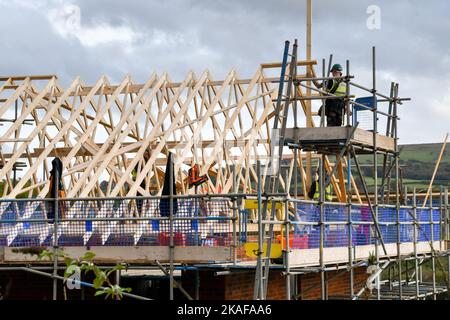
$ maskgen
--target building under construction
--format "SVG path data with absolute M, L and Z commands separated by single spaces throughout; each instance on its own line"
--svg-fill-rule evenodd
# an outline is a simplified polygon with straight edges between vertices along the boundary
M 37 249 L 62 250 L 72 257 L 82 257 L 87 250 L 95 253 L 95 262 L 104 268 L 116 263 L 125 263 L 128 269 L 117 276 L 117 282 L 151 281 L 166 285 L 166 290 L 134 291 L 133 298 L 186 299 L 434 299 L 448 291 L 449 270 L 442 266 L 443 257 L 450 259 L 448 248 L 449 228 L 448 190 L 443 188 L 439 193 L 416 194 L 415 190 L 406 191 L 399 178 L 398 109 L 406 106 L 408 99 L 399 96 L 399 84 L 391 82 L 386 93 L 377 87 L 375 47 L 369 55 L 372 59 L 372 84 L 365 87 L 351 71 L 349 60 L 340 79 L 346 85 L 346 93 L 342 97 L 318 88 L 313 83 L 328 81 L 332 61 L 298 60 L 298 43 L 286 42 L 281 62 L 261 64 L 251 79 L 240 79 L 232 69 L 223 80 L 212 79 L 208 70 L 198 76 L 191 71 L 182 82 L 173 82 L 168 74 L 152 74 L 146 83 L 136 83 L 128 76 L 114 85 L 105 76 L 91 86 L 77 78 L 66 88 L 61 87 L 55 75 L 0 78 L 0 179 L 1 183 L 0 216 L 0 276 L 1 296 L 6 299 L 63 297 L 59 275 L 65 264 L 56 258 L 50 262 L 40 261 L 30 253 Z M 346 108 L 342 126 L 326 127 L 325 107 L 318 112 L 316 106 L 332 99 L 342 99 Z M 319 196 L 312 200 L 307 195 L 316 173 Z M 364 174 L 360 158 L 371 159 L 372 175 Z M 432 281 L 424 281 L 422 266 L 431 264 Z M 436 282 L 437 273 L 445 274 L 446 285 Z M 29 297 L 22 293 L 26 277 Z M 332 188 L 331 200 L 325 192 Z

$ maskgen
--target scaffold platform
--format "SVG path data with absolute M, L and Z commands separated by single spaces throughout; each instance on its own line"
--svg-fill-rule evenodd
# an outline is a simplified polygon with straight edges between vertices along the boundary
M 369 153 L 373 153 L 374 149 L 378 151 L 383 151 L 392 154 L 395 150 L 395 142 L 394 138 L 378 134 L 376 134 L 376 145 L 374 145 L 373 132 L 366 130 L 349 126 L 343 127 L 326 127 L 304 128 L 287 128 L 285 136 L 286 140 L 298 145 L 303 151 L 314 151 L 321 154 L 337 154 L 345 147 L 348 139 L 350 144 L 355 147 L 355 152 L 359 154 Z

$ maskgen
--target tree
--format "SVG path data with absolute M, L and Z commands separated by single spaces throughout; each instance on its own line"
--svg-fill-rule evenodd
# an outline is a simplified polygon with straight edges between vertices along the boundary
M 106 270 L 102 270 L 96 265 L 92 261 L 95 255 L 92 251 L 87 251 L 82 258 L 76 259 L 70 258 L 65 252 L 58 250 L 55 252 L 46 250 L 42 250 L 38 255 L 38 260 L 48 259 L 52 262 L 55 257 L 64 259 L 64 262 L 66 266 L 64 273 L 64 283 L 66 283 L 73 274 L 85 274 L 92 272 L 95 276 L 93 283 L 94 290 L 96 288 L 95 296 L 106 295 L 105 299 L 111 298 L 121 300 L 124 292 L 131 292 L 131 288 L 123 288 L 116 284 L 111 283 L 109 278 L 112 273 L 117 271 L 126 269 L 125 265 L 121 264 L 116 264 L 113 268 Z M 66 290 L 64 286 L 64 294 L 66 298 Z

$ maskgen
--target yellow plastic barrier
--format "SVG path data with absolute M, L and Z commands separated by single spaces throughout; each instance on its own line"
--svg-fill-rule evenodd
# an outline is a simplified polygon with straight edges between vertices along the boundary
M 245 242 L 244 247 L 247 257 L 253 258 L 257 258 L 258 248 L 258 243 L 246 243 Z M 273 259 L 282 257 L 282 247 L 281 243 L 273 243 L 271 247 L 271 251 L 270 258 Z M 266 255 L 267 244 L 263 244 L 263 257 L 267 256 Z
M 247 209 L 258 209 L 258 200 L 256 199 L 246 199 L 245 201 L 244 208 Z M 283 205 L 282 203 L 278 201 L 279 202 L 275 202 L 275 207 L 278 211 L 279 210 L 283 209 Z M 267 204 L 267 208 L 270 209 L 272 208 L 272 201 L 271 201 Z M 264 205 L 263 202 L 262 205 Z

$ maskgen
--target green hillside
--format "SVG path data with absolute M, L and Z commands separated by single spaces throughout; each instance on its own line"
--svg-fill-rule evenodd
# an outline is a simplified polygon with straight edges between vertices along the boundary
M 442 144 L 438 143 L 432 144 L 414 144 L 401 146 L 400 160 L 400 164 L 402 167 L 404 182 L 407 185 L 414 185 L 420 188 L 425 184 L 427 187 L 431 179 L 435 166 L 438 159 Z M 435 178 L 434 185 L 435 188 L 441 186 L 450 186 L 450 146 L 447 144 L 445 151 L 442 158 Z
M 433 166 L 437 160 L 442 144 L 436 143 L 431 144 L 418 144 L 400 145 L 401 151 L 401 160 L 406 161 L 410 160 L 414 160 L 424 162 L 433 162 Z M 448 142 L 442 159 L 440 164 L 450 163 L 450 146 Z
M 430 143 L 426 144 L 414 144 L 400 145 L 400 159 L 399 163 L 401 168 L 404 184 L 411 187 L 415 186 L 420 189 L 428 187 L 437 160 L 442 146 L 442 143 Z M 433 184 L 435 190 L 441 186 L 450 186 L 450 146 L 448 142 L 444 153 Z M 367 177 L 373 176 L 371 165 L 373 162 L 373 158 L 371 155 L 359 156 L 360 163 L 364 164 L 363 171 Z M 378 156 L 379 167 L 378 172 L 380 178 L 382 175 L 383 156 Z M 372 179 L 367 179 L 368 184 L 371 185 Z

